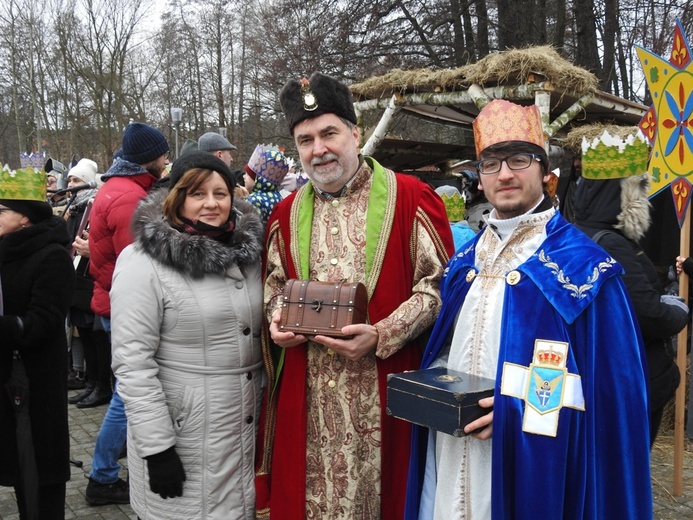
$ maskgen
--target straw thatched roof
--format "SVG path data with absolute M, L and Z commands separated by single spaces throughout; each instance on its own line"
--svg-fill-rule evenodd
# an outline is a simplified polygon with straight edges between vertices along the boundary
M 562 142 L 563 147 L 577 153 L 581 152 L 581 145 L 584 136 L 589 141 L 600 136 L 606 131 L 625 140 L 630 135 L 636 134 L 640 129 L 636 126 L 621 126 L 613 124 L 604 124 L 597 123 L 575 127 L 570 131 Z
M 405 70 L 395 69 L 382 76 L 372 77 L 350 87 L 353 94 L 360 99 L 369 99 L 389 96 L 396 92 L 402 93 L 421 92 L 448 92 L 467 89 L 473 82 L 482 86 L 490 86 L 502 84 L 520 84 L 544 80 L 549 82 L 567 92 L 579 96 L 594 93 L 598 86 L 597 78 L 591 73 L 570 63 L 549 45 L 522 49 L 514 49 L 489 55 L 475 63 L 457 68 L 440 70 L 424 69 Z

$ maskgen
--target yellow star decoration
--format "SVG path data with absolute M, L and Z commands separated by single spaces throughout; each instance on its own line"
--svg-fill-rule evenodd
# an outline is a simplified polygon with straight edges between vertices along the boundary
M 654 195 L 671 185 L 680 225 L 683 221 L 690 196 L 693 177 L 693 61 L 691 55 L 691 49 L 679 20 L 677 20 L 674 35 L 674 40 L 671 55 L 668 61 L 653 53 L 636 45 L 636 51 L 641 62 L 647 83 L 653 98 L 653 104 L 641 121 L 640 127 L 653 148 L 648 170 L 653 178 L 650 195 Z

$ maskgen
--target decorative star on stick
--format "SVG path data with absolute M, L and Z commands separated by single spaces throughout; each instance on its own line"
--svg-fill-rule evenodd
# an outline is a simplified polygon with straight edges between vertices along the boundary
M 647 83 L 653 98 L 653 104 L 640 122 L 639 126 L 653 148 L 648 170 L 653 178 L 651 196 L 670 186 L 680 227 L 683 222 L 690 200 L 693 176 L 693 58 L 691 49 L 681 24 L 678 19 L 675 26 L 673 47 L 668 61 L 653 53 L 639 46 L 635 46 L 644 71 Z

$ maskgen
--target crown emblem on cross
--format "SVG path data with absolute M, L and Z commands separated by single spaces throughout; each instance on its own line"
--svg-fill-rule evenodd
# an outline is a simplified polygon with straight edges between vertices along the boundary
M 536 357 L 540 365 L 549 365 L 560 366 L 563 359 L 562 354 L 553 350 L 552 348 L 548 350 L 539 350 Z

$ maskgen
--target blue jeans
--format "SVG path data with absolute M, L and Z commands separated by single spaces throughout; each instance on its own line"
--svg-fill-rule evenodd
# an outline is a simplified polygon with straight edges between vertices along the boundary
M 118 386 L 116 381 L 115 390 L 104 418 L 96 442 L 90 478 L 101 484 L 112 484 L 118 480 L 120 467 L 118 460 L 121 450 L 126 440 L 127 432 L 127 424 L 123 401 L 118 394 Z M 110 319 L 100 317 L 105 330 L 110 334 Z

